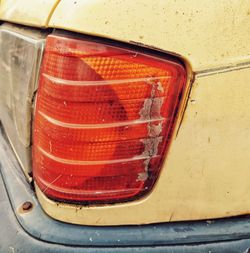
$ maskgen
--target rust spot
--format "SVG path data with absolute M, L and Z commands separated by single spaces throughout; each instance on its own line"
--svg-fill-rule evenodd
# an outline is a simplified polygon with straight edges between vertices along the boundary
M 22 208 L 25 212 L 26 211 L 30 210 L 33 206 L 33 204 L 31 202 L 27 201 L 28 202 L 24 202 L 22 206 Z
M 33 209 L 33 205 L 32 202 L 28 201 L 24 202 L 18 209 L 18 212 L 22 214 L 25 213 L 29 212 Z

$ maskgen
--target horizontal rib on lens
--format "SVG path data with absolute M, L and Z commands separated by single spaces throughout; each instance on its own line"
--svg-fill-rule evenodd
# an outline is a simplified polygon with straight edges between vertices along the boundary
M 55 168 L 60 168 L 60 172 L 63 174 L 71 175 L 72 170 L 74 175 L 83 176 L 94 176 L 98 177 L 98 176 L 102 177 L 103 175 L 107 176 L 116 175 L 126 175 L 132 173 L 140 173 L 145 172 L 145 163 L 149 160 L 153 158 L 157 158 L 160 156 L 156 155 L 149 157 L 141 157 L 122 159 L 118 160 L 96 161 L 87 161 L 69 160 L 60 158 L 53 156 L 45 151 L 38 147 L 35 151 L 37 156 L 37 161 L 41 162 L 44 167 L 52 173 L 54 173 L 58 170 Z M 97 174 L 101 171 L 102 169 L 102 174 Z
M 129 121 L 143 119 L 160 119 L 166 115 L 166 113 L 161 111 L 161 107 L 164 102 L 164 98 L 156 98 L 149 100 L 141 99 L 127 100 L 123 101 L 95 102 L 89 103 L 91 102 L 70 102 L 63 100 L 55 99 L 49 96 L 43 96 L 39 95 L 40 102 L 40 110 L 50 117 L 60 121 L 65 121 L 65 115 L 67 115 L 67 121 L 73 123 L 84 123 L 86 124 L 111 123 Z
M 127 162 L 110 164 L 86 165 L 73 165 L 73 164 L 65 166 L 65 164 L 47 158 L 43 153 L 36 149 L 37 160 L 35 161 L 39 164 L 42 164 L 42 184 L 43 186 L 41 190 L 45 191 L 47 194 L 55 188 L 60 188 L 62 182 L 68 182 L 68 189 L 81 199 L 81 195 L 85 196 L 85 191 L 89 191 L 88 196 L 91 199 L 99 198 L 101 194 L 104 198 L 109 198 L 106 195 L 112 192 L 120 192 L 121 196 L 127 196 L 127 192 L 135 191 L 139 192 L 144 190 L 141 186 L 143 183 L 145 175 L 145 165 L 148 161 L 144 159 Z M 92 190 L 91 183 L 93 184 L 95 180 L 103 183 L 95 185 L 95 191 Z M 130 185 L 130 190 L 124 192 L 124 185 Z M 159 162 L 159 157 L 152 158 L 155 164 Z M 112 184 L 107 180 L 111 175 Z M 84 190 L 81 187 L 82 183 L 86 186 Z M 64 196 L 67 194 L 67 190 L 64 190 Z M 97 196 L 96 191 L 101 191 Z M 58 169 L 62 172 L 58 175 Z M 128 165 L 131 170 L 128 170 Z
M 80 141 L 101 142 L 106 141 L 130 140 L 135 139 L 142 139 L 146 137 L 156 137 L 164 134 L 166 130 L 165 124 L 167 124 L 167 120 L 151 120 L 132 122 L 129 126 L 125 121 L 124 125 L 119 125 L 115 124 L 110 126 L 109 124 L 105 125 L 78 125 L 74 124 L 72 125 L 64 124 L 61 122 L 57 122 L 52 119 L 48 119 L 42 114 L 38 113 L 36 116 L 36 119 L 40 126 L 41 130 L 37 129 L 34 131 L 44 131 L 48 137 L 53 138 L 59 138 L 63 141 L 67 142 L 68 140 L 77 142 Z
M 143 155 L 150 152 L 150 149 L 154 148 L 155 143 L 160 147 L 162 143 L 162 137 L 159 137 L 147 139 L 137 139 L 121 141 L 103 142 L 75 142 L 70 139 L 66 142 L 59 139 L 61 138 L 56 138 L 56 139 L 49 137 L 41 130 L 37 135 L 37 145 L 46 151 L 55 156 L 62 157 L 66 159 L 87 160 L 93 161 L 94 160 L 112 160 L 114 156 L 116 159 L 120 159 L 139 156 Z M 147 143 L 147 150 L 145 147 L 145 143 Z
M 167 76 L 165 77 L 151 77 L 139 79 L 124 80 L 104 81 L 73 81 L 55 78 L 48 75 L 42 75 L 43 84 L 43 92 L 45 92 L 49 95 L 55 98 L 69 101 L 82 102 L 96 102 L 111 101 L 115 99 L 126 100 L 148 98 L 152 96 L 152 89 L 154 92 L 154 97 L 159 97 L 166 96 L 168 89 L 169 85 L 173 82 L 173 79 Z

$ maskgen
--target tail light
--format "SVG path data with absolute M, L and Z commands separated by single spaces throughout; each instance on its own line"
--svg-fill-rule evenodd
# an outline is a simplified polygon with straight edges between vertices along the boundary
M 59 36 L 50 35 L 47 39 L 36 103 L 33 137 L 33 167 L 35 182 L 47 197 L 61 201 L 77 203 L 111 203 L 132 200 L 150 192 L 158 177 L 163 159 L 166 153 L 180 100 L 181 95 L 185 85 L 185 71 L 181 64 L 171 59 L 165 59 L 126 49 L 89 41 Z

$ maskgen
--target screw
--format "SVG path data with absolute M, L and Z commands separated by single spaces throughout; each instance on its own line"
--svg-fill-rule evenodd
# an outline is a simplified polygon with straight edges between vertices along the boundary
M 25 211 L 30 211 L 28 210 L 32 209 L 33 205 L 31 202 L 27 201 L 23 203 L 22 206 L 22 210 Z

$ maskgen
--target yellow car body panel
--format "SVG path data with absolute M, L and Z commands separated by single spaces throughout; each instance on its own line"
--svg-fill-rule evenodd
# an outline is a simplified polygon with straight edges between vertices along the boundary
M 128 0 L 124 1 L 114 0 L 84 0 L 78 1 L 62 0 L 58 5 L 49 23 L 49 27 L 55 27 L 87 34 L 106 37 L 127 42 L 133 42 L 145 44 L 146 46 L 155 47 L 161 50 L 172 52 L 182 56 L 190 63 L 194 71 L 198 71 L 219 66 L 219 67 L 233 63 L 249 60 L 250 48 L 250 5 L 250 0 L 236 0 L 230 1 L 224 0 L 218 1 L 214 0 L 208 1 L 159 0 L 155 1 L 149 0 Z
M 60 0 L 34 0 L 36 1 L 28 0 L 0 0 L 0 19 L 6 21 L 36 27 L 47 27 L 51 16 L 55 8 Z
M 250 0 L 244 0 L 200 1 L 196 0 L 188 1 L 179 0 L 173 1 L 129 0 L 125 1 L 111 0 L 85 0 L 79 1 L 61 0 L 52 13 L 48 11 L 46 22 L 42 25 L 34 18 L 18 19 L 14 17 L 7 19 L 0 13 L 2 19 L 28 25 L 62 29 L 136 44 L 177 55 L 185 62 L 189 75 L 189 79 L 194 78 L 190 95 L 186 93 L 187 106 L 182 108 L 178 122 L 167 157 L 164 164 L 159 178 L 151 194 L 140 200 L 127 203 L 113 205 L 86 207 L 59 203 L 49 200 L 37 188 L 37 195 L 45 211 L 54 218 L 74 223 L 92 225 L 144 224 L 158 222 L 188 220 L 208 219 L 246 214 L 250 214 L 250 186 L 249 182 L 250 174 L 249 166 L 250 162 L 250 87 Z M 44 1 L 28 2 L 33 6 Z M 3 1 L 2 10 L 5 3 L 10 1 Z M 32 9 L 34 13 L 40 11 Z

